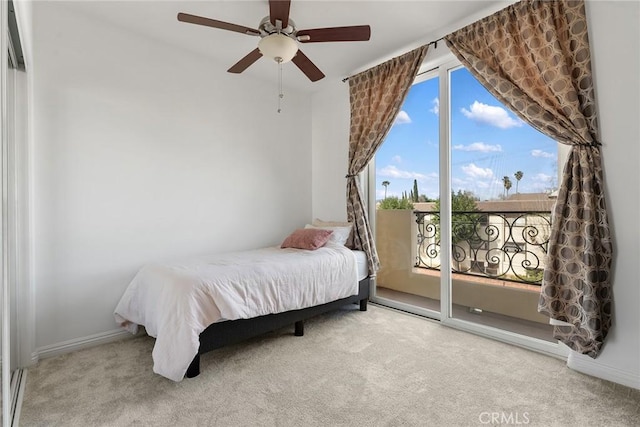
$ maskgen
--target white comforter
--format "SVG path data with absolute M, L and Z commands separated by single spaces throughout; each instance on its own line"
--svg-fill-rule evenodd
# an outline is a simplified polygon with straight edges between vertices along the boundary
M 199 334 L 209 325 L 217 321 L 249 318 L 322 304 L 359 293 L 356 262 L 353 252 L 344 246 L 328 245 L 313 251 L 294 249 L 281 249 L 276 247 L 218 255 L 175 264 L 149 265 L 142 268 L 130 283 L 115 310 L 116 321 L 132 333 L 136 333 L 139 325 L 143 325 L 149 335 L 157 338 L 153 351 L 154 372 L 176 381 L 182 380 L 190 363 L 197 353 L 199 346 Z

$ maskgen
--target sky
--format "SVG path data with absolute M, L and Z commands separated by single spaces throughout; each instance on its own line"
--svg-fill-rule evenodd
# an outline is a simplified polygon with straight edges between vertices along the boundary
M 451 73 L 451 186 L 453 191 L 471 191 L 481 200 L 494 200 L 506 195 L 502 178 L 508 175 L 512 183 L 509 195 L 519 193 L 547 192 L 557 188 L 557 143 L 531 127 L 516 116 L 494 97 L 463 67 Z M 438 126 L 439 112 L 438 78 L 433 78 L 412 86 L 391 130 L 376 154 L 376 196 L 379 201 L 385 197 L 384 180 L 389 182 L 386 192 L 387 196 L 401 196 L 403 192 L 409 193 L 413 187 L 413 180 L 417 180 L 419 193 L 435 200 L 439 195 L 439 156 L 438 152 L 439 136 Z M 518 183 L 514 175 L 518 170 L 524 174 Z

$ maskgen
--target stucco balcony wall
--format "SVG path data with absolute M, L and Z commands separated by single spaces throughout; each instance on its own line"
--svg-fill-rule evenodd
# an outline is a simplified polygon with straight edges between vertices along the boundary
M 383 210 L 377 209 L 375 226 L 376 245 L 380 258 L 381 268 L 377 276 L 377 286 L 438 300 L 440 299 L 440 271 L 415 267 L 417 226 L 414 213 L 410 210 Z M 483 277 L 454 274 L 452 278 L 453 303 L 526 320 L 547 324 L 549 319 L 536 311 L 539 294 L 539 287 Z

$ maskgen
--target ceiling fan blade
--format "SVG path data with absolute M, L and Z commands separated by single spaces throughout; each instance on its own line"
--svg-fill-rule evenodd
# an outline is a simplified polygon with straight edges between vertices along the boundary
M 325 77 L 325 76 L 309 58 L 299 49 L 297 53 L 292 60 L 297 67 L 313 82 L 317 81 Z
M 262 57 L 262 55 L 257 47 L 256 48 L 226 71 L 237 74 L 241 73 L 245 70 L 251 65 L 255 62 Z
M 270 14 L 270 22 L 276 27 L 276 20 L 280 20 L 282 23 L 282 29 L 286 28 L 289 24 L 290 0 L 269 0 Z
M 255 29 L 239 25 L 229 23 L 212 19 L 189 14 L 183 13 L 178 13 L 177 18 L 179 21 L 189 23 L 211 27 L 226 30 L 232 31 L 249 35 L 254 35 L 259 36 L 260 32 Z
M 365 41 L 370 40 L 371 30 L 369 25 L 364 25 L 360 26 L 339 27 L 314 29 L 301 30 L 297 32 L 297 38 L 302 43 L 327 42 L 352 41 Z

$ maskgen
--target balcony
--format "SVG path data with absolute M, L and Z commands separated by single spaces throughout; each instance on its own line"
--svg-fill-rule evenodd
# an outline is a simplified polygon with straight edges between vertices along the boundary
M 451 251 L 453 316 L 492 325 L 499 323 L 501 328 L 524 333 L 552 341 L 548 318 L 536 312 L 545 259 L 548 247 L 551 223 L 549 211 L 483 211 L 474 212 L 457 212 L 452 215 L 452 247 Z M 441 253 L 439 212 L 427 210 L 377 210 L 376 225 L 376 243 L 382 266 L 377 277 L 377 294 L 439 311 Z
M 453 212 L 452 217 L 452 273 L 505 280 L 517 283 L 540 285 L 548 246 L 551 226 L 550 212 Z M 417 246 L 415 267 L 436 270 L 440 270 L 440 217 L 439 212 L 414 211 L 417 227 Z

